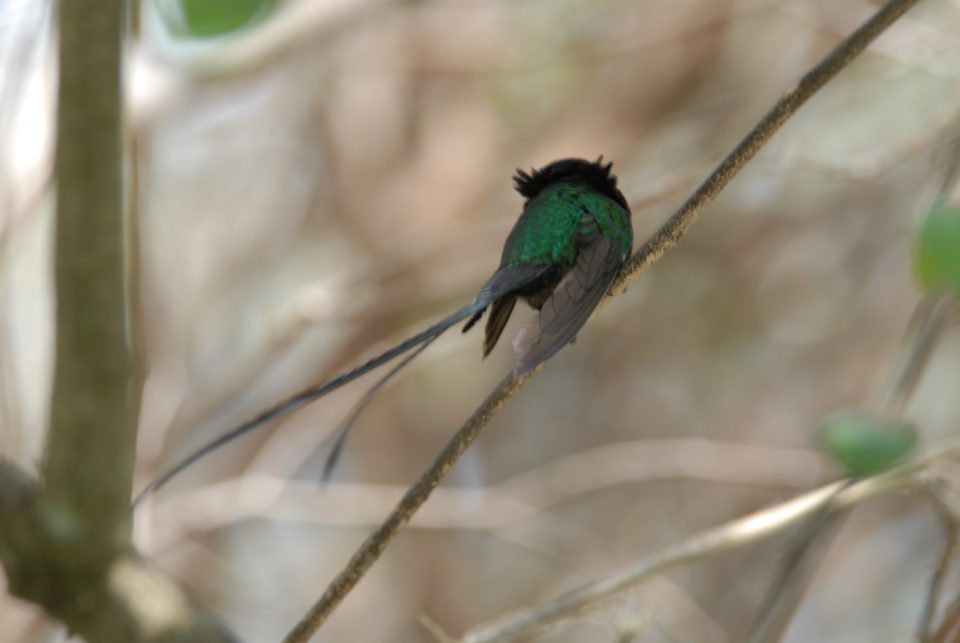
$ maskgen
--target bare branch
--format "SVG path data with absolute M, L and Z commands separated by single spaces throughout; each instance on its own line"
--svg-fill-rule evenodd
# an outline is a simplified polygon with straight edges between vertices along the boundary
M 677 244 L 701 212 L 794 113 L 811 97 L 855 58 L 881 33 L 909 9 L 918 0 L 891 0 L 801 78 L 797 85 L 784 95 L 707 178 L 681 207 L 636 253 L 621 269 L 606 299 L 621 292 L 646 269 Z M 399 530 L 427 498 L 443 476 L 507 400 L 513 397 L 539 368 L 523 376 L 508 375 L 450 440 L 432 464 L 413 485 L 380 527 L 366 539 L 345 567 L 334 579 L 323 594 L 285 639 L 287 643 L 305 643 L 372 565 Z
M 446 473 L 503 405 L 518 392 L 526 382 L 538 369 L 520 376 L 508 375 L 487 398 L 462 427 L 446 444 L 426 472 L 411 486 L 397 505 L 380 527 L 368 537 L 309 612 L 285 638 L 288 643 L 307 641 L 333 610 L 373 564 L 399 530 L 425 501 Z
M 899 359 L 893 376 L 888 387 L 876 407 L 883 413 L 891 417 L 901 417 L 915 388 L 932 349 L 956 306 L 955 300 L 946 296 L 926 296 L 918 304 L 909 325 L 903 345 L 903 354 Z
M 958 540 L 958 529 L 960 529 L 960 501 L 954 493 L 948 489 L 942 479 L 918 476 L 919 481 L 944 523 L 945 539 L 943 550 L 930 582 L 927 596 L 921 616 L 917 639 L 919 643 L 926 643 L 933 640 L 933 624 L 946 576 L 957 550 Z
M 512 640 L 529 634 L 535 629 L 574 615 L 588 606 L 632 587 L 653 575 L 702 558 L 757 542 L 793 527 L 821 511 L 835 512 L 886 492 L 916 486 L 913 474 L 934 461 L 956 457 L 960 452 L 960 443 L 953 444 L 886 473 L 849 485 L 843 482 L 833 483 L 785 502 L 700 533 L 678 544 L 661 551 L 603 579 L 589 584 L 542 605 L 472 629 L 461 638 L 461 643 L 483 643 Z
M 803 596 L 833 539 L 840 533 L 849 511 L 835 511 L 825 508 L 793 539 L 781 570 L 773 582 L 750 636 L 750 643 L 772 643 L 780 640 L 802 600 Z M 953 301 L 946 297 L 927 296 L 918 303 L 903 338 L 901 352 L 896 360 L 889 384 L 875 405 L 879 413 L 892 418 L 901 417 L 939 335 L 954 307 Z
M 786 93 L 729 154 L 657 233 L 640 248 L 621 270 L 611 289 L 611 293 L 621 292 L 667 251 L 676 245 L 699 214 L 800 107 L 854 59 L 878 36 L 919 0 L 890 0 L 873 16 L 843 41 L 813 68 L 804 75 L 793 89 Z
M 428 632 L 437 643 L 455 643 L 455 641 L 445 632 L 441 626 L 425 614 L 421 614 L 418 619 L 423 628 Z
M 661 480 L 689 480 L 708 484 L 743 485 L 804 490 L 824 479 L 825 458 L 813 449 L 781 448 L 689 438 L 676 438 L 617 442 L 579 452 L 542 465 L 494 485 L 470 489 L 442 486 L 433 491 L 431 502 L 419 511 L 407 528 L 432 529 L 499 530 L 541 516 L 548 507 L 613 486 Z M 164 528 L 153 535 L 151 551 L 160 551 L 193 534 L 221 528 L 252 516 L 356 527 L 375 527 L 404 494 L 405 486 L 382 484 L 327 483 L 319 489 L 315 482 L 299 482 L 269 475 L 245 475 L 184 493 L 157 503 L 153 521 Z M 556 529 L 553 522 L 543 528 Z
M 960 635 L 960 597 L 949 606 L 940 626 L 930 639 L 930 643 L 950 643 L 957 640 Z
M 840 532 L 851 510 L 841 511 L 829 500 L 810 517 L 788 544 L 781 566 L 759 611 L 759 617 L 749 633 L 748 643 L 773 643 L 781 640 L 804 596 L 811 580 L 823 559 L 834 537 Z M 855 483 L 853 479 L 849 479 L 835 489 L 834 495 L 838 496 Z
M 772 643 L 780 640 L 831 542 L 840 532 L 849 512 L 824 512 L 810 522 L 809 526 L 800 533 L 788 549 L 787 562 L 774 582 L 749 639 L 753 643 Z M 897 359 L 888 386 L 878 398 L 874 405 L 878 413 L 890 418 L 901 418 L 939 336 L 955 307 L 953 298 L 927 295 L 917 304 L 901 343 L 901 353 Z M 946 189 L 952 184 L 949 180 L 944 184 Z M 952 555 L 952 548 L 948 548 L 946 555 Z M 951 167 L 947 175 L 954 173 Z

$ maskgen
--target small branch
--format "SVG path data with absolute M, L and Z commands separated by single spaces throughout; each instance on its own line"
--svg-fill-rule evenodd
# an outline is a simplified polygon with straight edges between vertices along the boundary
M 849 512 L 824 511 L 794 538 L 789 546 L 785 564 L 773 582 L 759 616 L 750 633 L 749 643 L 773 643 L 781 639 L 803 597 L 809 584 L 834 538 L 839 534 Z M 946 297 L 933 297 L 927 296 L 918 303 L 901 343 L 903 347 L 894 367 L 889 385 L 875 404 L 879 413 L 890 418 L 900 418 L 912 395 L 938 337 L 953 309 L 953 301 Z
M 536 369 L 522 376 L 508 375 L 488 397 L 454 436 L 450 439 L 424 474 L 411 486 L 381 526 L 366 539 L 344 568 L 330 584 L 325 592 L 285 639 L 285 643 L 305 643 L 378 558 L 399 530 L 425 501 L 446 473 L 504 404 L 517 393 L 534 372 L 540 369 Z
M 960 639 L 960 598 L 956 598 L 948 609 L 942 621 L 940 626 L 930 639 L 930 643 L 952 643 Z
M 915 484 L 912 474 L 936 460 L 952 458 L 960 453 L 960 442 L 883 474 L 844 487 L 845 483 L 833 483 L 793 499 L 703 532 L 635 563 L 631 566 L 535 608 L 523 611 L 495 622 L 473 628 L 461 637 L 461 643 L 484 643 L 513 640 L 528 635 L 537 628 L 573 616 L 590 605 L 631 588 L 651 576 L 702 558 L 757 542 L 793 527 L 821 511 L 834 512 L 895 489 L 909 488 Z
M 456 643 L 443 629 L 439 624 L 434 621 L 426 614 L 421 614 L 418 619 L 421 625 L 431 636 L 436 643 Z
M 773 643 L 781 639 L 800 604 L 810 582 L 834 538 L 842 528 L 850 510 L 839 512 L 829 499 L 824 506 L 801 526 L 798 534 L 792 538 L 771 588 L 767 593 L 767 597 L 759 611 L 759 617 L 751 629 L 748 639 L 749 643 Z M 855 480 L 849 479 L 835 489 L 834 495 L 839 495 L 854 484 Z
M 604 301 L 620 293 L 645 270 L 677 244 L 702 211 L 795 112 L 855 58 L 878 36 L 910 8 L 918 0 L 891 0 L 801 78 L 797 85 L 784 95 L 717 167 L 678 210 L 633 256 L 621 269 Z M 286 637 L 286 643 L 305 643 L 372 565 L 399 530 L 425 501 L 444 475 L 508 399 L 512 398 L 539 368 L 523 376 L 508 375 L 458 431 L 427 470 L 410 488 L 398 505 L 376 531 L 368 537 L 314 605 Z
M 931 579 L 926 600 L 921 615 L 917 638 L 919 643 L 928 643 L 933 640 L 933 624 L 946 576 L 957 550 L 960 527 L 960 500 L 946 486 L 941 479 L 918 476 L 918 480 L 944 522 L 945 540 L 943 551 Z
M 774 643 L 780 640 L 832 540 L 838 535 L 848 514 L 844 512 L 819 516 L 790 546 L 788 558 L 789 564 L 775 581 L 749 639 L 751 643 Z M 930 354 L 955 307 L 955 303 L 951 297 L 926 295 L 916 306 L 901 344 L 901 351 L 888 385 L 874 405 L 878 413 L 887 418 L 901 418 L 921 376 Z M 955 168 L 951 166 L 948 170 L 943 189 L 949 189 L 955 178 Z
M 624 266 L 611 288 L 612 294 L 621 292 L 667 251 L 676 245 L 699 214 L 800 107 L 854 59 L 877 37 L 914 5 L 919 0 L 890 0 L 873 16 L 843 41 L 819 63 L 804 75 L 793 89 L 786 93 L 708 177 L 687 201 Z
M 803 491 L 824 478 L 825 460 L 821 454 L 809 449 L 768 447 L 691 438 L 667 438 L 617 442 L 562 457 L 493 485 L 468 489 L 440 486 L 433 492 L 430 503 L 420 510 L 406 528 L 433 529 L 498 530 L 538 517 L 549 507 L 614 486 L 661 480 L 684 480 L 711 485 L 743 485 Z M 376 527 L 406 492 L 406 486 L 379 484 L 328 483 L 319 488 L 315 482 L 297 482 L 278 477 L 248 474 L 157 502 L 153 522 L 164 527 L 151 535 L 152 551 L 160 551 L 193 534 L 218 529 L 252 516 L 356 527 Z
M 908 327 L 904 343 L 905 347 L 889 385 L 877 405 L 880 412 L 889 417 L 901 417 L 913 393 L 932 349 L 955 308 L 955 301 L 949 296 L 926 296 L 919 302 Z

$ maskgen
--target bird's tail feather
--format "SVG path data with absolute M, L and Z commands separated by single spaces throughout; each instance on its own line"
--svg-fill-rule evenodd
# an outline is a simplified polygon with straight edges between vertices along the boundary
M 378 392 L 384 386 L 399 372 L 430 345 L 439 335 L 437 335 L 426 340 L 418 347 L 407 355 L 395 365 L 386 374 L 364 393 L 341 423 L 335 432 L 336 437 L 324 464 L 322 478 L 325 482 L 329 479 L 342 451 L 350 430 L 361 413 Z
M 486 298 L 478 298 L 419 333 L 372 358 L 363 364 L 334 378 L 323 384 L 305 389 L 265 410 L 258 415 L 210 441 L 170 467 L 146 486 L 133 501 L 134 506 L 164 485 L 181 472 L 210 453 L 270 421 L 295 411 L 358 378 L 418 346 L 418 350 L 371 388 L 346 420 L 347 430 L 372 395 L 378 390 L 424 348 L 452 326 L 482 310 L 487 306 Z

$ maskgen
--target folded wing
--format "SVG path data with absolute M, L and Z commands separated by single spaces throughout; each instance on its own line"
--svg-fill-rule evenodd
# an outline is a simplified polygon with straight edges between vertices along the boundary
M 595 221 L 589 219 L 581 228 L 578 234 L 578 255 L 575 264 L 566 274 L 540 310 L 535 335 L 523 343 L 526 347 L 519 360 L 516 370 L 518 374 L 527 372 L 550 357 L 573 340 L 609 288 L 625 258 L 621 248 L 601 232 Z

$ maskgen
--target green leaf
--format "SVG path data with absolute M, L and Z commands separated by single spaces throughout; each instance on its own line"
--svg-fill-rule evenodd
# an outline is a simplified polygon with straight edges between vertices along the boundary
M 184 30 L 190 35 L 196 37 L 211 37 L 222 36 L 242 28 L 251 26 L 266 16 L 275 3 L 275 0 L 179 0 Z
M 960 206 L 940 201 L 932 207 L 921 228 L 915 254 L 915 273 L 922 287 L 929 292 L 937 292 L 947 289 L 960 293 Z
M 842 466 L 851 477 L 865 477 L 885 471 L 903 462 L 912 452 L 916 443 L 916 434 L 912 427 L 905 423 L 885 422 L 859 411 L 846 411 L 829 416 L 821 425 L 820 438 L 822 448 Z

